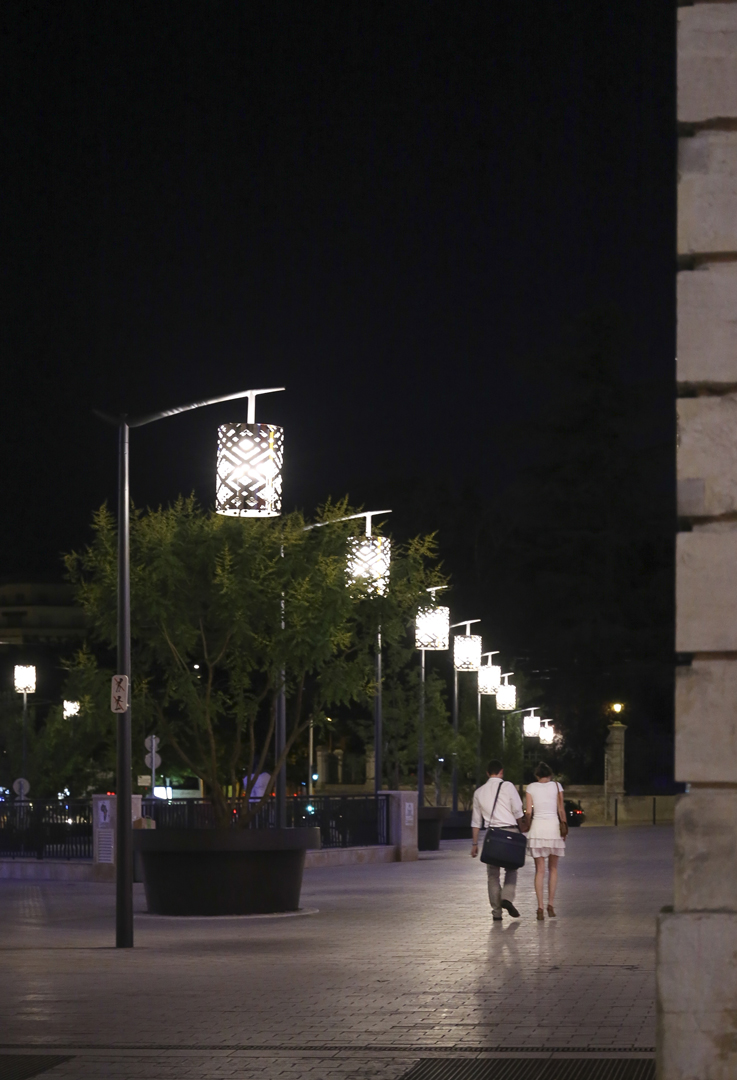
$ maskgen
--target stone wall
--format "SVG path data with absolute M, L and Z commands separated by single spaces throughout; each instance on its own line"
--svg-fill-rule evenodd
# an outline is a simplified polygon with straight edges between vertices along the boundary
M 689 785 L 676 804 L 674 909 L 660 915 L 658 933 L 658 1080 L 732 1080 L 737 1074 L 737 837 L 737 295 L 737 1 L 719 3 L 698 3 L 678 9 L 678 104 L 679 138 L 677 379 L 679 432 L 678 470 L 677 605 L 676 648 L 681 655 L 676 680 L 676 779 Z

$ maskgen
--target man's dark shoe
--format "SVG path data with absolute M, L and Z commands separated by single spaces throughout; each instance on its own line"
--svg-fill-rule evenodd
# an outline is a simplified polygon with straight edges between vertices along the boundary
M 497 921 L 501 922 L 502 920 L 502 915 L 499 915 L 493 914 L 492 918 L 494 922 L 498 922 Z
M 520 913 L 517 908 L 513 905 L 511 901 L 507 900 L 502 900 L 501 904 L 502 908 L 506 910 L 514 919 L 520 917 Z

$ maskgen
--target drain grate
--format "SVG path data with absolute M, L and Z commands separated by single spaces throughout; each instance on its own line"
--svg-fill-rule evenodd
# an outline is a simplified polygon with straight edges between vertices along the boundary
M 30 1055 L 0 1054 L 0 1080 L 28 1080 L 72 1059 L 70 1056 L 50 1055 Z
M 443 1059 L 423 1059 L 401 1076 L 400 1080 L 655 1080 L 655 1064 L 654 1060 L 590 1059 L 562 1059 L 542 1061 L 538 1059 L 495 1060 Z

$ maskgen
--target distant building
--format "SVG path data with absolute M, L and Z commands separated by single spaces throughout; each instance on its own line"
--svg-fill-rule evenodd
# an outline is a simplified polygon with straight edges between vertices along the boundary
M 86 631 L 86 619 L 80 606 L 75 602 L 73 586 L 65 583 L 39 583 L 19 582 L 0 579 L 0 648 L 5 652 L 9 646 L 70 643 L 83 638 Z

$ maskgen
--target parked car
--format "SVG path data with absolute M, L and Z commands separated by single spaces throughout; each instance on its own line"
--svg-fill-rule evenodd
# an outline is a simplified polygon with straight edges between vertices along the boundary
M 584 811 L 582 810 L 580 802 L 576 802 L 567 798 L 564 802 L 564 806 L 566 817 L 569 827 L 580 827 L 586 820 Z

